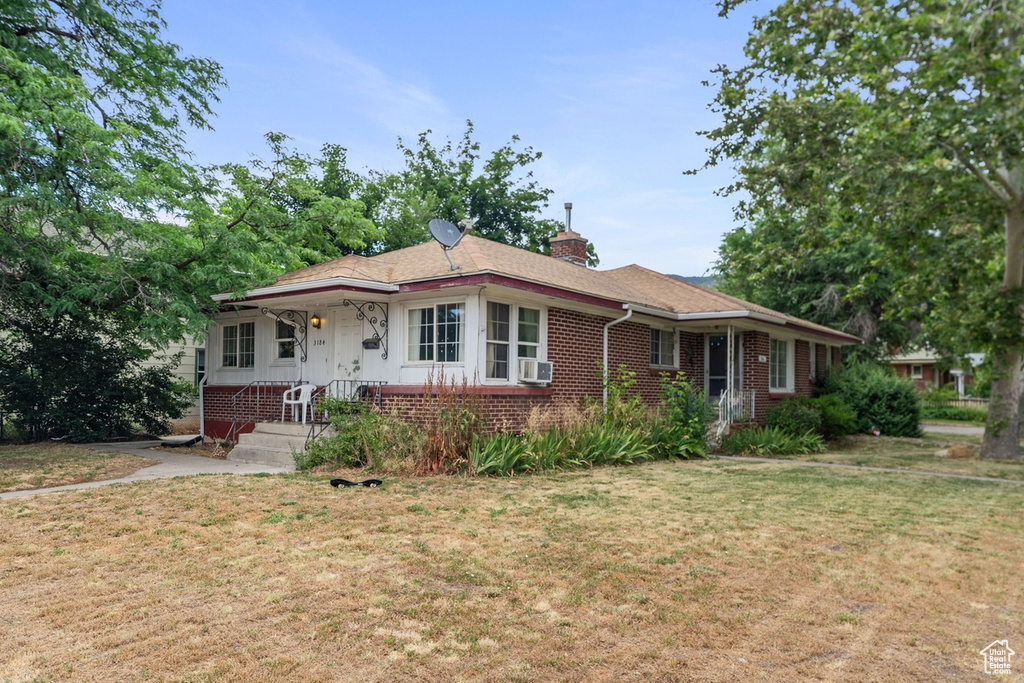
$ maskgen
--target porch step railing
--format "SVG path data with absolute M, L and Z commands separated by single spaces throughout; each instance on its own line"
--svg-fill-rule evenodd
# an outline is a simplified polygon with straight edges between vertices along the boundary
M 283 392 L 300 384 L 300 382 L 262 380 L 252 382 L 232 396 L 232 423 L 227 436 L 228 442 L 237 443 L 239 434 L 243 433 L 249 426 L 259 422 L 275 422 L 281 419 L 282 397 Z M 373 401 L 378 407 L 382 406 L 382 388 L 387 382 L 354 380 L 334 380 L 314 391 L 311 398 L 313 417 L 307 443 L 321 434 L 329 425 L 328 416 L 319 406 L 324 397 L 329 396 L 351 402 L 355 412 L 358 402 Z
M 728 388 L 720 394 L 717 404 L 718 415 L 715 425 L 715 441 L 720 441 L 729 425 L 739 422 L 753 421 L 756 414 L 756 390 L 735 390 Z
M 227 440 L 232 443 L 238 443 L 238 435 L 244 431 L 248 426 L 260 422 L 268 422 L 275 421 L 280 419 L 283 392 L 297 385 L 297 382 L 283 381 L 258 380 L 252 382 L 235 394 L 231 399 L 232 409 L 232 424 L 227 436 Z
M 383 394 L 382 387 L 388 383 L 383 381 L 342 380 L 334 380 L 326 385 L 314 391 L 311 400 L 313 407 L 313 420 L 306 441 L 307 446 L 330 427 L 330 415 L 322 406 L 323 400 L 329 397 L 343 401 L 347 404 L 342 410 L 349 414 L 355 414 L 368 405 L 376 405 L 378 409 L 383 408 Z

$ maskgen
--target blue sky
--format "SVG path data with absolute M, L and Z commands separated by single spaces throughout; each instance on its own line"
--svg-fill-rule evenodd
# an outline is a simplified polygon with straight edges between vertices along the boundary
M 215 132 L 192 132 L 188 141 L 199 163 L 240 162 L 266 152 L 262 137 L 268 131 L 286 132 L 299 150 L 314 155 L 325 141 L 345 145 L 352 169 L 400 169 L 397 137 L 412 143 L 420 132 L 432 129 L 434 144 L 460 139 L 470 118 L 485 153 L 517 136 L 544 156 L 533 168 L 536 179 L 554 192 L 544 218 L 564 219 L 563 202 L 573 202 L 572 227 L 595 244 L 603 269 L 635 263 L 663 272 L 697 276 L 710 270 L 723 234 L 733 228 L 732 199 L 715 196 L 714 190 L 728 183 L 733 172 L 726 167 L 687 177 L 682 171 L 702 165 L 706 140 L 695 133 L 717 125 L 707 106 L 715 91 L 700 84 L 718 63 L 739 65 L 752 14 L 766 12 L 770 3 L 756 3 L 722 20 L 712 0 L 604 2 L 379 2 L 166 0 L 162 13 L 169 25 L 167 37 L 189 53 L 217 60 L 229 84 L 216 107 Z

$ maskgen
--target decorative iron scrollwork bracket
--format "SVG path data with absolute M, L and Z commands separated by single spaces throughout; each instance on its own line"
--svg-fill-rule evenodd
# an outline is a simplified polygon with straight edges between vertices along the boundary
M 294 337 L 294 341 L 300 352 L 300 362 L 305 363 L 307 360 L 307 353 L 306 349 L 307 341 L 306 312 L 291 310 L 275 311 L 267 307 L 260 308 L 262 314 L 284 323 L 290 326 L 295 330 Z
M 368 322 L 373 330 L 372 338 L 380 342 L 382 350 L 381 358 L 386 360 L 388 356 L 388 304 L 369 301 L 362 302 L 344 299 L 342 305 L 346 307 L 350 306 L 356 310 L 358 320 Z

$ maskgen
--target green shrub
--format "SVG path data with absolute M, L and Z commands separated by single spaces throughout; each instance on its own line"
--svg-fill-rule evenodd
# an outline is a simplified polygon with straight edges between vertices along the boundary
M 922 416 L 927 419 L 937 419 L 970 422 L 985 422 L 987 418 L 987 409 L 978 407 L 968 407 L 942 406 L 926 403 L 922 406 Z
M 661 377 L 661 392 L 662 396 L 660 416 L 650 421 L 648 427 L 651 442 L 656 453 L 665 457 L 673 456 L 687 458 L 694 456 L 701 457 L 706 456 L 706 443 L 708 431 L 714 415 L 714 408 L 707 404 L 704 392 L 695 388 L 681 375 L 673 379 L 666 374 Z
M 827 440 L 834 440 L 855 433 L 857 429 L 857 414 L 853 408 L 845 402 L 836 394 L 829 394 L 812 399 L 812 403 L 819 412 L 821 420 L 820 434 Z
M 13 423 L 14 430 L 32 440 L 59 438 L 75 442 L 97 441 L 128 435 L 140 429 L 153 434 L 164 434 L 170 431 L 172 420 L 183 417 L 197 394 L 192 384 L 178 382 L 171 371 L 181 359 L 179 355 L 160 365 L 146 366 L 155 353 L 138 339 L 138 329 L 117 319 L 62 314 L 24 318 L 8 317 L 3 342 L 0 346 L 0 409 Z
M 828 375 L 822 382 L 822 395 L 836 394 L 857 413 L 857 431 L 867 433 L 874 427 L 887 436 L 920 437 L 921 403 L 912 381 L 897 377 L 890 367 L 869 363 L 861 363 L 844 368 L 842 373 Z
M 821 433 L 822 423 L 821 413 L 811 399 L 804 397 L 797 397 L 784 400 L 777 405 L 768 409 L 765 426 L 770 428 L 779 429 L 789 434 L 800 435 L 808 432 Z
M 414 472 L 421 456 L 424 439 L 423 429 L 396 413 L 384 415 L 371 408 L 352 413 L 350 404 L 326 397 L 319 405 L 330 414 L 335 435 L 315 440 L 304 453 L 296 454 L 296 467 L 302 471 L 323 465 L 338 467 L 364 467 L 373 472 L 400 474 L 410 474 Z
M 809 431 L 802 434 L 792 434 L 780 428 L 758 426 L 738 431 L 729 435 L 722 443 L 722 451 L 730 455 L 776 456 L 789 455 L 800 455 L 824 451 L 824 441 L 820 435 Z
M 610 372 L 605 387 L 607 394 L 607 400 L 602 410 L 604 422 L 625 429 L 637 429 L 644 428 L 647 424 L 650 412 L 641 395 L 635 390 L 636 382 L 636 373 L 621 363 L 614 373 Z M 600 405 L 599 401 L 588 397 L 583 400 L 587 403 L 596 403 Z M 604 375 L 599 362 L 599 376 L 603 379 Z

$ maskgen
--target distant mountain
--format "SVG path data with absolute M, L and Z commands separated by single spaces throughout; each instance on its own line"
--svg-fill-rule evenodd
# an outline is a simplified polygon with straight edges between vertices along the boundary
M 715 276 L 683 276 L 675 274 L 669 274 L 670 277 L 706 288 L 713 289 L 715 288 Z

